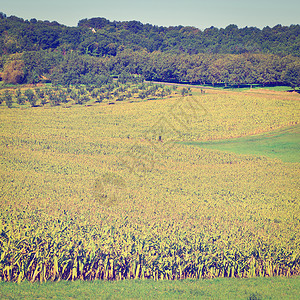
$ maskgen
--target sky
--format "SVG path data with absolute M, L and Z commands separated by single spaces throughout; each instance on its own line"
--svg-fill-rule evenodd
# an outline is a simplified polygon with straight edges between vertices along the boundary
M 55 21 L 68 26 L 77 26 L 79 20 L 87 18 L 98 17 L 103 17 L 111 21 L 125 21 L 134 20 L 160 26 L 174 26 L 179 25 L 196 27 L 202 30 L 212 26 L 219 28 L 224 28 L 231 24 L 235 24 L 240 28 L 253 26 L 260 28 L 268 26 L 273 27 L 278 24 L 287 26 L 300 23 L 300 0 L 189 0 L 83 0 L 0 0 L 0 10 L 8 16 L 13 15 L 25 19 L 35 18 L 39 20 Z

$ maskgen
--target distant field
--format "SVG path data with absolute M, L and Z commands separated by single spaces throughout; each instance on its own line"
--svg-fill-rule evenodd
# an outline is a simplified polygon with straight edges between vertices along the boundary
M 250 91 L 263 90 L 270 91 L 289 92 L 293 92 L 293 89 L 289 86 L 284 85 L 280 86 L 264 86 L 256 84 L 252 84 L 254 85 L 241 85 L 241 87 L 236 86 L 230 87 L 232 86 L 227 87 L 218 85 L 212 86 L 214 85 L 203 85 L 203 87 L 205 87 L 223 90 L 236 91 L 245 92 Z M 296 89 L 297 92 L 299 92 L 299 89 Z
M 229 86 L 225 87 L 222 83 L 222 85 L 218 84 L 214 85 L 208 84 L 200 85 L 202 84 L 195 84 L 183 83 L 179 84 L 173 83 L 159 82 L 155 82 L 167 85 L 188 86 L 196 88 L 220 90 L 237 92 L 241 92 L 258 91 L 258 90 L 265 91 L 289 92 L 294 92 L 293 89 L 289 86 L 284 85 L 276 86 L 263 86 L 258 84 L 248 85 L 241 85 L 240 87 L 236 86 Z M 296 88 L 295 92 L 299 93 L 300 91 L 300 90 Z
M 290 88 L 292 87 L 286 86 L 264 86 L 264 87 L 260 85 L 254 85 L 251 87 L 252 86 L 243 87 L 237 88 L 239 87 L 229 88 L 229 90 L 236 91 L 241 91 L 258 90 L 265 90 L 274 91 L 287 92 L 291 92 L 294 90 Z
M 256 142 L 265 154 L 268 147 L 275 147 L 281 155 L 285 148 L 283 141 L 297 149 L 293 138 L 299 131 L 283 131 L 300 122 L 300 96 L 295 93 L 255 93 L 207 90 L 205 94 L 195 89 L 194 96 L 165 98 L 148 101 L 121 101 L 111 106 L 107 103 L 95 104 L 91 99 L 87 106 L 71 105 L 32 107 L 15 105 L 9 110 L 3 103 L 0 107 L 0 244 L 0 278 L 5 281 L 38 281 L 116 279 L 192 279 L 223 277 L 289 276 L 300 274 L 300 245 L 299 162 L 292 163 L 253 153 L 256 148 L 244 149 L 250 136 L 265 133 Z M 181 144 L 176 142 L 209 142 L 241 137 L 247 141 L 237 145 L 229 141 L 224 144 L 231 149 L 238 147 L 235 153 Z M 273 131 L 278 133 L 274 140 L 270 135 Z M 264 141 L 272 142 L 269 146 Z
M 280 159 L 286 162 L 300 162 L 300 126 L 290 127 L 262 134 L 232 139 L 218 140 L 203 142 L 182 142 L 182 144 L 197 146 L 208 149 L 213 149 L 240 154 L 263 156 Z

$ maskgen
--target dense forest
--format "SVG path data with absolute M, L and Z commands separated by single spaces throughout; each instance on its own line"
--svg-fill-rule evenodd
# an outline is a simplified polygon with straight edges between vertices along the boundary
M 253 27 L 239 28 L 235 25 L 230 25 L 223 29 L 212 27 L 202 31 L 198 28 L 181 26 L 171 27 L 154 26 L 136 21 L 112 22 L 104 18 L 96 18 L 80 20 L 77 27 L 67 27 L 56 22 L 40 21 L 35 19 L 27 20 L 13 16 L 7 17 L 4 13 L 0 13 L 0 69 L 2 80 L 7 83 L 35 83 L 47 80 L 53 83 L 66 85 L 73 84 L 100 84 L 107 81 L 107 76 L 118 75 L 122 72 L 141 75 L 148 80 L 180 82 L 219 84 L 238 86 L 242 84 L 287 84 L 294 88 L 300 85 L 300 25 L 267 27 L 260 29 Z

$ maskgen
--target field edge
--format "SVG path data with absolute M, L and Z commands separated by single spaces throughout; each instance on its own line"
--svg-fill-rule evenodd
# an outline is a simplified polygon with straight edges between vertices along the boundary
M 165 280 L 153 281 L 155 280 L 138 280 L 104 281 L 99 280 L 91 281 L 76 281 L 72 282 L 68 281 L 37 283 L 24 282 L 20 284 L 3 282 L 0 282 L 0 299 L 19 299 L 27 298 L 36 299 L 38 298 L 81 299 L 151 299 L 155 298 L 162 299 L 222 299 L 300 299 L 300 276 L 294 277 L 288 277 L 249 278 L 247 279 L 227 278 L 205 279 L 200 280 L 188 279 L 171 281 Z

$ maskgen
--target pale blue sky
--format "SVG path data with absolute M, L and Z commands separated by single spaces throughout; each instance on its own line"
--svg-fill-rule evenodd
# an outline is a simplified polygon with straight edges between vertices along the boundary
M 251 26 L 255 26 L 261 28 L 268 26 L 272 27 L 278 24 L 284 25 L 299 24 L 300 0 L 294 0 L 211 0 L 128 0 L 50 0 L 0 0 L 0 11 L 5 12 L 7 16 L 13 15 L 27 19 L 35 18 L 41 20 L 57 21 L 68 26 L 76 26 L 79 20 L 84 18 L 99 17 L 103 17 L 112 21 L 118 21 L 135 20 L 161 26 L 172 26 L 176 25 L 193 26 L 202 29 L 212 26 L 223 28 L 230 24 L 235 24 L 240 27 Z

